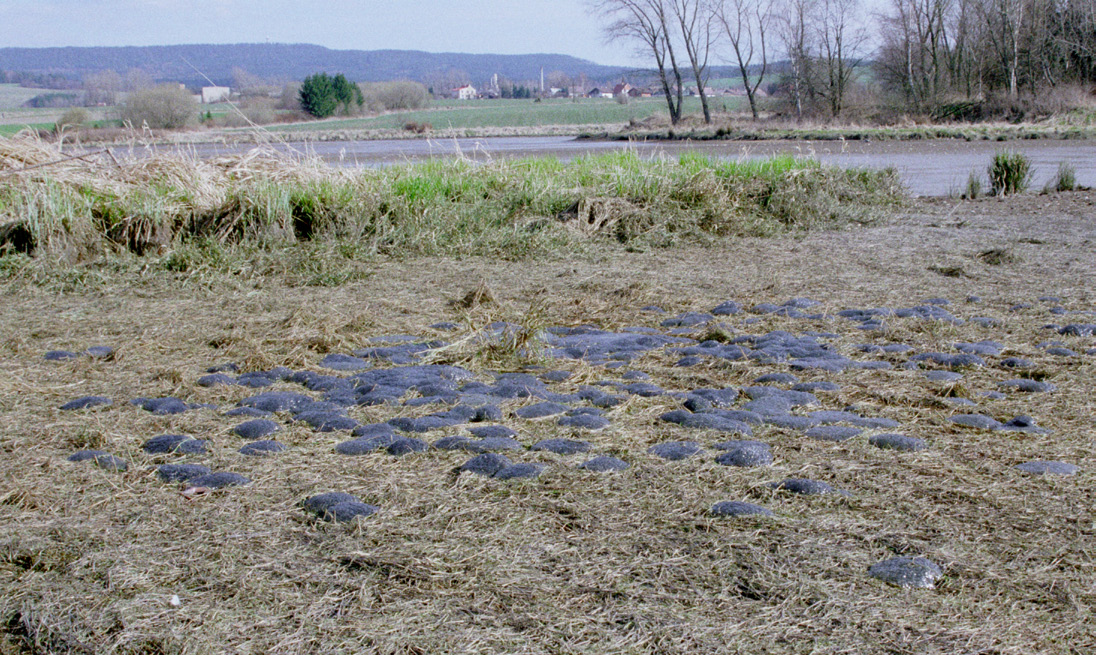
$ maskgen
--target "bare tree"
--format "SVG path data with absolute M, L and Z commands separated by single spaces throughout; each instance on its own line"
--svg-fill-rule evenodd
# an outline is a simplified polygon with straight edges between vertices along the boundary
M 804 113 L 806 97 L 811 89 L 808 81 L 811 77 L 811 54 L 813 39 L 813 33 L 810 26 L 814 12 L 814 0 L 787 0 L 783 7 L 780 18 L 777 22 L 779 35 L 788 58 L 791 71 L 791 88 L 797 120 L 801 120 Z
M 87 75 L 84 79 L 84 86 L 86 94 L 86 103 L 90 106 L 102 105 L 111 106 L 117 104 L 118 96 L 124 86 L 121 76 L 113 70 L 106 70 Z
M 880 18 L 883 41 L 877 60 L 878 67 L 893 85 L 901 85 L 907 102 L 919 107 L 935 106 L 939 102 L 940 94 L 949 86 L 949 37 L 947 29 L 947 19 L 952 10 L 953 0 L 892 0 L 890 12 Z
M 151 75 L 145 70 L 138 68 L 130 68 L 125 75 L 125 90 L 128 92 L 133 92 L 154 87 L 155 83 Z
M 739 69 L 754 121 L 759 118 L 756 95 L 767 71 L 768 57 L 767 37 L 771 32 L 775 20 L 774 7 L 775 0 L 718 0 L 714 5 L 715 15 L 725 35 L 730 43 Z M 752 83 L 749 72 L 756 55 L 760 60 L 760 68 L 755 79 Z
M 986 28 L 987 41 L 1000 65 L 1009 97 L 1014 99 L 1018 97 L 1019 89 L 1019 78 L 1021 34 L 1027 22 L 1025 0 L 984 0 L 979 6 Z
M 816 90 L 826 101 L 830 115 L 836 118 L 844 111 L 846 96 L 867 37 L 865 28 L 855 22 L 859 11 L 859 0 L 822 0 L 816 30 L 818 39 L 817 48 L 817 59 L 821 68 Z
M 188 91 L 176 85 L 167 84 L 133 92 L 127 98 L 120 111 L 120 116 L 125 123 L 137 128 L 146 127 L 154 129 L 175 129 L 185 127 L 196 118 L 198 111 L 197 103 Z
M 711 124 L 711 114 L 706 89 L 708 78 L 708 64 L 713 38 L 713 26 L 714 16 L 706 0 L 672 0 L 672 10 L 679 26 L 681 40 L 687 54 L 697 88 L 697 92 L 701 102 L 705 123 Z
M 649 54 L 654 57 L 657 75 L 667 101 L 671 124 L 676 126 L 681 118 L 683 89 L 682 78 L 669 25 L 672 14 L 666 0 L 596 0 L 589 5 L 595 11 L 611 22 L 604 29 L 607 40 L 634 42 L 642 54 Z

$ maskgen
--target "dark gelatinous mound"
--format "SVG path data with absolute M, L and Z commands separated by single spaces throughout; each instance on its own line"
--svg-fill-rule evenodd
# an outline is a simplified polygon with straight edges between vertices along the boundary
M 185 481 L 191 486 L 217 489 L 232 486 L 240 486 L 250 484 L 251 480 L 239 474 L 228 472 L 216 472 L 191 478 Z
M 590 449 L 590 444 L 584 441 L 558 438 L 541 440 L 532 446 L 530 450 L 539 451 L 547 451 L 562 455 L 568 455 L 586 452 Z
M 888 559 L 871 566 L 868 571 L 870 576 L 900 587 L 923 588 L 933 588 L 936 581 L 944 575 L 940 566 L 924 557 L 908 557 L 904 556 Z
M 285 445 L 273 440 L 258 440 L 244 445 L 237 451 L 241 454 L 249 456 L 263 456 L 285 451 L 286 447 Z
M 159 466 L 156 473 L 166 482 L 182 482 L 193 478 L 210 474 L 211 470 L 206 466 L 194 464 L 167 464 Z
M 750 503 L 738 501 L 724 501 L 715 504 L 710 508 L 710 513 L 715 516 L 726 517 L 749 516 L 773 516 L 772 511 L 764 507 Z
M 647 453 L 672 461 L 676 461 L 684 459 L 697 454 L 703 449 L 699 443 L 690 441 L 675 441 L 673 442 L 665 442 L 653 445 L 648 449 Z
M 69 401 L 58 408 L 67 411 L 86 409 L 96 407 L 105 406 L 109 406 L 113 404 L 112 399 L 102 396 L 86 396 Z
M 600 456 L 589 460 L 580 465 L 580 468 L 595 472 L 608 472 L 621 471 L 627 469 L 630 465 L 621 459 L 609 456 Z

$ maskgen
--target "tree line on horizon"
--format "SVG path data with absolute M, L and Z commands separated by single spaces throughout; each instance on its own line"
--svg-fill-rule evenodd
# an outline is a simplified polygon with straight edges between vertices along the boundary
M 778 54 L 787 61 L 778 83 L 793 115 L 841 118 L 850 110 L 850 99 L 870 76 L 880 97 L 875 103 L 903 111 L 928 113 L 938 117 L 976 117 L 981 103 L 996 99 L 1005 111 L 1023 111 L 1023 106 L 1045 104 L 1055 91 L 1096 83 L 1096 3 L 1091 0 L 890 0 L 883 11 L 869 19 L 861 0 L 590 0 L 589 5 L 602 19 L 607 39 L 632 44 L 652 65 L 665 96 L 671 124 L 681 121 L 683 89 L 690 84 L 698 91 L 705 123 L 712 122 L 707 89 L 713 58 L 736 63 L 754 119 L 759 118 L 758 93 Z M 871 33 L 878 36 L 873 53 Z

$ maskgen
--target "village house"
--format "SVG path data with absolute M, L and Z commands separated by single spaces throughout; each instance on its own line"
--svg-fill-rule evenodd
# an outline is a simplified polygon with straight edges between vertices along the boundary
M 633 88 L 630 84 L 622 82 L 614 86 L 612 92 L 613 97 L 621 95 L 630 95 Z
M 228 101 L 231 94 L 231 88 L 222 86 L 209 86 L 201 88 L 201 104 L 210 104 Z
M 453 90 L 452 93 L 453 97 L 460 100 L 467 100 L 476 99 L 478 96 L 477 90 L 471 85 L 465 85 Z

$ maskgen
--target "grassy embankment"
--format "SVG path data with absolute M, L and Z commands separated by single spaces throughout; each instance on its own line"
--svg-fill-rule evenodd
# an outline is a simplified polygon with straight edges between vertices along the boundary
M 101 261 L 108 255 L 128 252 L 152 257 L 157 265 L 176 271 L 274 267 L 325 285 L 353 276 L 357 261 L 377 255 L 479 255 L 512 259 L 551 254 L 606 239 L 635 248 L 668 246 L 687 241 L 700 242 L 731 235 L 760 235 L 871 220 L 877 208 L 900 201 L 901 193 L 893 172 L 846 171 L 787 156 L 758 162 L 726 162 L 692 154 L 676 159 L 645 160 L 631 152 L 592 156 L 564 163 L 554 159 L 527 159 L 482 165 L 460 160 L 442 160 L 370 170 L 334 169 L 316 161 L 253 156 L 206 162 L 168 156 L 118 164 L 106 158 L 54 163 L 60 155 L 56 148 L 31 140 L 0 140 L 0 242 L 10 251 L 34 252 L 37 264 Z

